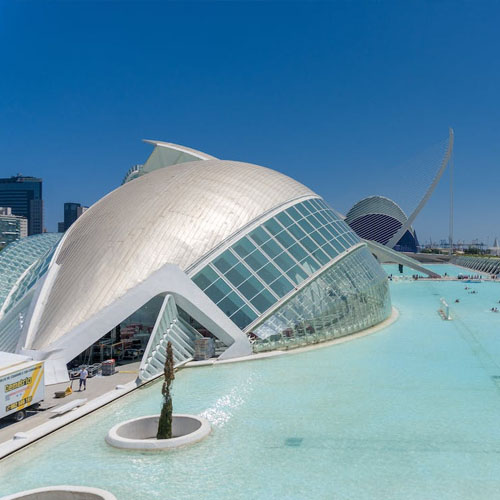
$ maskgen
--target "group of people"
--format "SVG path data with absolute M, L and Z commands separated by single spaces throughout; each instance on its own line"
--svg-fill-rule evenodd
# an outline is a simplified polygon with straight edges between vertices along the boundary
M 492 312 L 498 313 L 500 310 L 497 308 L 499 307 L 493 307 L 489 310 Z M 477 294 L 477 292 L 476 290 L 472 290 L 467 293 L 471 294 Z M 459 298 L 455 299 L 455 303 L 459 303 L 461 301 L 458 299 Z M 470 287 L 466 286 L 465 289 L 466 290 L 470 290 Z M 500 305 L 500 300 L 498 302 Z

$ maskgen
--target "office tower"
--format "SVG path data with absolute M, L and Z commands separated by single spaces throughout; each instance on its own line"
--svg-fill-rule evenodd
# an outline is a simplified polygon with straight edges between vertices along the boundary
M 68 203 L 64 203 L 64 221 L 59 223 L 58 224 L 58 232 L 64 232 L 89 208 L 78 203 L 66 202 Z
M 13 215 L 10 207 L 0 207 L 0 247 L 3 247 L 14 241 L 27 236 L 28 234 L 28 222 L 25 217 Z
M 38 234 L 43 232 L 43 209 L 42 186 L 42 179 L 19 175 L 8 178 L 0 178 L 0 207 L 11 207 L 13 215 L 21 216 L 26 218 L 28 222 L 28 235 Z

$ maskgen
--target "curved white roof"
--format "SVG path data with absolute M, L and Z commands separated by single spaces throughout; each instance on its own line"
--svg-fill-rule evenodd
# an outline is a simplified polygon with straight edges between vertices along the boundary
M 315 195 L 308 188 L 288 177 L 270 169 L 246 163 L 217 160 L 206 160 L 179 164 L 156 170 L 123 185 L 96 203 L 73 224 L 66 234 L 57 251 L 35 310 L 36 321 L 27 339 L 27 348 L 42 349 L 110 304 L 166 264 L 177 264 L 183 271 L 187 269 L 237 231 L 266 212 L 292 200 Z
M 407 221 L 407 217 L 403 210 L 392 200 L 386 197 L 380 196 L 370 196 L 359 201 L 352 207 L 346 215 L 345 221 L 349 224 L 363 215 L 374 214 L 381 214 L 390 216 L 403 224 Z

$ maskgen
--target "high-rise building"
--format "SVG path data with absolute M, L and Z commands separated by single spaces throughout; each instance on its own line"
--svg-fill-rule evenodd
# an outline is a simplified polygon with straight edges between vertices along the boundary
M 64 221 L 58 223 L 58 231 L 63 232 L 67 230 L 89 207 L 83 206 L 79 203 L 68 202 L 64 204 Z
M 43 232 L 43 209 L 42 186 L 42 179 L 18 174 L 19 175 L 8 178 L 0 178 L 0 206 L 5 207 L 11 207 L 13 215 L 21 216 L 26 218 L 28 222 L 28 235 L 38 234 Z
M 13 215 L 10 207 L 0 207 L 0 247 L 3 247 L 14 241 L 27 236 L 28 234 L 28 222 L 25 217 Z

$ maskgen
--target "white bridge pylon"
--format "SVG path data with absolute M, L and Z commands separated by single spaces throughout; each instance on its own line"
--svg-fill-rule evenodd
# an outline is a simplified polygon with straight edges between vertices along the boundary
M 440 167 L 437 173 L 422 199 L 403 225 L 400 228 L 385 245 L 392 249 L 396 245 L 413 223 L 415 219 L 425 205 L 435 189 L 445 170 L 450 160 L 453 150 L 454 136 L 454 132 L 452 128 L 449 128 L 449 137 L 447 149 L 442 159 Z

